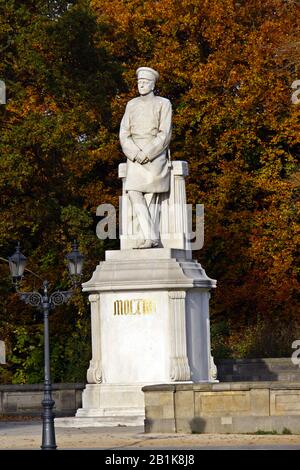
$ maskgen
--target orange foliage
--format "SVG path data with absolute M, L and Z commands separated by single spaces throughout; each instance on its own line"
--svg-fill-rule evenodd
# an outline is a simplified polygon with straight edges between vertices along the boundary
M 32 253 L 36 269 L 40 266 L 51 282 L 68 283 L 61 276 L 63 265 L 61 253 L 67 250 L 70 237 L 78 237 L 86 256 L 86 272 L 90 274 L 104 249 L 94 234 L 95 210 L 100 203 L 116 203 L 122 187 L 117 177 L 117 166 L 124 158 L 120 150 L 118 132 L 126 102 L 137 94 L 135 69 L 145 64 L 160 71 L 157 93 L 170 99 L 174 110 L 174 127 L 171 147 L 172 159 L 188 160 L 190 172 L 187 183 L 188 203 L 205 203 L 206 223 L 204 249 L 194 256 L 200 258 L 208 274 L 219 281 L 212 300 L 212 329 L 225 322 L 229 330 L 222 333 L 222 342 L 233 356 L 255 354 L 255 344 L 245 341 L 266 327 L 270 334 L 286 325 L 299 323 L 299 252 L 299 205 L 300 107 L 291 103 L 291 83 L 300 77 L 299 65 L 300 21 L 299 3 L 290 0 L 78 0 L 72 5 L 66 0 L 58 2 L 0 0 L 0 39 L 1 45 L 0 77 L 7 81 L 8 103 L 0 109 L 0 191 L 1 201 L 0 244 L 4 257 L 12 252 L 12 240 L 23 239 L 28 254 Z M 0 326 L 25 321 L 14 298 L 15 311 L 6 323 L 0 319 Z M 57 337 L 70 336 L 71 322 L 66 320 L 63 326 L 58 322 Z M 11 301 L 6 284 L 0 305 L 1 312 L 6 312 Z M 277 354 L 274 341 L 269 348 L 257 350 L 267 355 Z M 286 338 L 285 351 L 289 351 L 290 344 Z
M 111 102 L 115 125 L 120 121 L 126 101 L 135 95 L 135 69 L 142 65 L 154 66 L 161 73 L 161 79 L 158 84 L 158 93 L 171 99 L 174 109 L 174 133 L 171 147 L 173 158 L 187 160 L 189 164 L 188 195 L 189 202 L 205 204 L 206 218 L 206 240 L 204 250 L 197 254 L 210 275 L 218 279 L 219 285 L 214 296 L 212 313 L 213 321 L 230 321 L 231 335 L 248 324 L 255 324 L 258 318 L 268 321 L 299 321 L 299 198 L 300 108 L 291 104 L 291 84 L 297 77 L 297 63 L 286 54 L 288 41 L 299 42 L 300 12 L 298 3 L 279 0 L 253 0 L 236 2 L 231 0 L 140 1 L 136 0 L 92 0 L 90 4 L 97 16 L 99 23 L 106 22 L 110 31 L 99 40 L 123 65 L 123 76 L 129 90 L 120 94 Z M 119 158 L 118 142 L 114 154 Z

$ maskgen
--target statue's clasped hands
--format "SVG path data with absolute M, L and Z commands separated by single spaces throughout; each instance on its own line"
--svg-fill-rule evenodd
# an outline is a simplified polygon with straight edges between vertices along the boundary
M 149 158 L 141 151 L 136 155 L 135 160 L 140 164 L 144 164 L 150 162 Z

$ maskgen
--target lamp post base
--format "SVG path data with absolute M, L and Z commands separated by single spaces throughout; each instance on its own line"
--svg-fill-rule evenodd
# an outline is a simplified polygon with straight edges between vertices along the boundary
M 42 441 L 41 450 L 54 450 L 57 448 L 56 443 L 55 432 L 54 421 L 55 415 L 52 410 L 55 403 L 51 396 L 51 391 L 50 393 L 50 397 L 45 398 L 42 402 L 42 405 L 44 409 L 42 416 L 43 422 Z

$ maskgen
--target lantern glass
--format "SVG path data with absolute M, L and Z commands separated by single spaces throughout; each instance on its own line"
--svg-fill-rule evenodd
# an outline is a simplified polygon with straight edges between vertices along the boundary
M 66 257 L 68 264 L 69 273 L 71 277 L 71 278 L 75 279 L 81 276 L 82 274 L 83 265 L 84 257 L 78 250 L 77 244 L 75 240 L 72 246 L 72 251 Z
M 23 276 L 27 260 L 27 258 L 21 253 L 20 248 L 20 243 L 18 243 L 15 253 L 10 257 L 9 258 L 9 266 L 11 275 L 14 281 L 16 281 L 20 280 Z

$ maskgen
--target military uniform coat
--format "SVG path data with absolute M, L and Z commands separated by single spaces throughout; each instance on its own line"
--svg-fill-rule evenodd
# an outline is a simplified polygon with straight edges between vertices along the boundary
M 148 97 L 138 97 L 128 102 L 120 127 L 120 141 L 122 149 L 127 158 L 127 173 L 125 185 L 125 191 L 133 190 L 145 193 L 161 193 L 169 191 L 170 179 L 170 170 L 168 165 L 167 150 L 171 139 L 172 123 L 172 108 L 169 100 L 158 96 L 153 95 Z M 134 159 L 141 149 L 150 161 L 144 164 L 140 164 Z

